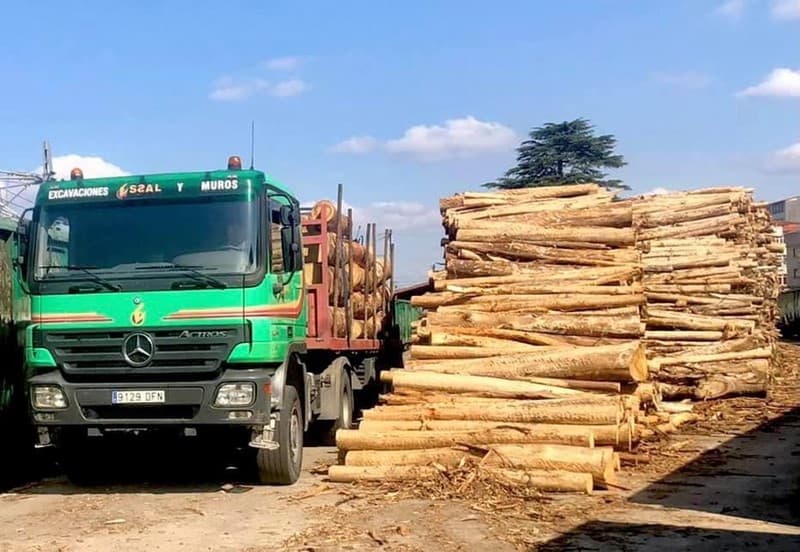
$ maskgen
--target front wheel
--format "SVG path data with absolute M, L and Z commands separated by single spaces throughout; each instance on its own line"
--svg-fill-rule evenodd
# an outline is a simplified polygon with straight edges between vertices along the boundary
M 257 449 L 257 463 L 259 479 L 263 484 L 290 485 L 297 481 L 301 473 L 303 452 L 303 434 L 304 428 L 301 405 L 298 394 L 295 388 L 287 385 L 284 390 L 284 400 L 276 430 L 275 439 L 280 447 L 274 450 Z

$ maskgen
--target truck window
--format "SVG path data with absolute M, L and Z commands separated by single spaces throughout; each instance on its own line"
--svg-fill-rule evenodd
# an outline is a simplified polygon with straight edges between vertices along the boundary
M 284 255 L 284 248 L 282 242 L 282 237 L 279 205 L 273 204 L 271 209 L 270 230 L 270 250 L 271 272 L 278 274 L 283 273 L 285 268 Z
M 67 218 L 62 216 L 55 219 L 46 228 L 46 233 L 43 237 L 46 244 L 39 263 L 40 266 L 48 267 L 43 272 L 58 273 L 62 271 L 59 267 L 65 267 L 69 265 L 69 222 Z

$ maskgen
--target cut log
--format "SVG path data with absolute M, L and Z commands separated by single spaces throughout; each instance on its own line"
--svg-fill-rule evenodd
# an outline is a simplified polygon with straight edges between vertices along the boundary
M 347 235 L 350 229 L 350 222 L 347 217 L 338 213 L 333 202 L 326 200 L 320 200 L 313 205 L 311 212 L 311 219 L 321 219 L 326 222 L 329 231 L 335 231 L 337 228 L 337 219 L 339 219 L 340 230 Z
M 616 482 L 614 451 L 609 447 L 585 448 L 563 445 L 537 444 L 527 445 L 494 445 L 489 447 L 490 453 L 484 461 L 484 465 L 499 465 L 507 468 L 518 469 L 540 469 L 556 471 L 567 471 L 579 473 L 591 473 L 596 486 L 605 487 Z
M 486 328 L 506 330 L 513 330 L 517 332 L 534 332 L 558 335 L 602 337 L 636 337 L 644 334 L 644 326 L 641 322 L 638 314 L 605 316 L 598 314 L 588 314 L 584 312 L 573 314 L 543 313 L 538 315 L 498 314 L 472 311 L 456 312 L 429 312 L 427 319 L 429 325 Z
M 535 226 L 522 223 L 508 223 L 496 222 L 457 231 L 457 240 L 484 242 L 521 241 L 527 241 L 534 237 L 539 240 L 564 241 L 596 243 L 619 246 L 634 245 L 634 233 L 632 229 L 626 228 L 622 229 L 601 227 L 553 227 Z
M 378 309 L 378 314 L 375 316 L 369 317 L 366 322 L 363 326 L 363 335 L 368 338 L 378 338 L 383 328 L 383 316 Z
M 486 399 L 480 402 L 470 401 L 462 401 L 451 403 L 431 403 L 418 405 L 378 407 L 363 412 L 363 419 L 370 420 L 477 420 L 509 422 L 584 424 L 619 424 L 624 414 L 623 406 L 618 397 L 590 396 L 579 399 L 563 399 L 524 401 L 494 400 Z
M 647 307 L 646 316 L 648 327 L 654 326 L 661 327 L 668 327 L 680 329 L 724 331 L 730 329 L 749 331 L 753 330 L 755 326 L 754 322 L 750 320 L 744 320 L 732 318 L 724 318 L 690 314 L 682 312 L 677 312 Z
M 527 381 L 544 385 L 562 387 L 569 389 L 588 391 L 596 391 L 614 393 L 620 393 L 622 385 L 618 382 L 611 382 L 580 380 L 539 377 L 527 377 L 522 381 Z
M 641 284 L 615 286 L 605 285 L 535 285 L 528 283 L 515 283 L 511 284 L 503 284 L 484 287 L 465 285 L 455 285 L 451 284 L 443 287 L 444 291 L 461 294 L 486 296 L 499 295 L 506 295 L 510 296 L 519 295 L 542 295 L 555 294 L 564 295 L 568 294 L 591 295 L 639 295 L 643 292 Z
M 569 433 L 580 435 L 587 431 L 592 433 L 595 446 L 616 446 L 638 441 L 638 434 L 635 427 L 628 423 L 599 425 L 539 424 L 511 423 L 487 421 L 453 420 L 432 420 L 422 421 L 400 420 L 396 421 L 374 420 L 363 420 L 359 425 L 359 430 L 368 434 L 392 432 L 470 432 L 509 429 L 520 431 L 543 432 L 551 431 L 555 432 L 563 430 Z
M 416 360 L 438 360 L 461 359 L 469 359 L 484 358 L 504 355 L 514 351 L 519 352 L 528 350 L 535 351 L 538 347 L 530 346 L 525 346 L 521 348 L 514 343 L 507 347 L 503 346 L 494 347 L 460 346 L 443 346 L 421 345 L 413 345 L 410 350 L 412 358 Z
M 532 489 L 550 492 L 576 492 L 591 494 L 593 487 L 592 474 L 535 470 L 524 471 L 495 468 L 481 468 L 481 472 L 484 476 L 510 487 Z M 441 472 L 436 468 L 429 466 L 334 466 L 329 467 L 328 477 L 332 482 L 347 483 L 367 481 L 376 482 L 402 482 L 418 480 L 430 480 L 439 476 Z
M 593 490 L 593 479 L 591 473 L 577 473 L 565 471 L 541 470 L 513 470 L 498 468 L 482 468 L 482 471 L 493 479 L 511 487 L 532 489 L 549 492 L 576 492 L 591 494 Z
M 685 364 L 691 364 L 739 360 L 766 359 L 770 358 L 775 354 L 771 347 L 758 348 L 758 349 L 710 354 L 686 354 L 677 356 L 665 357 L 660 357 L 653 359 L 659 366 L 663 366 Z
M 700 383 L 695 392 L 695 398 L 703 400 L 716 399 L 728 396 L 738 396 L 742 395 L 765 396 L 767 391 L 767 379 L 763 373 L 753 373 L 745 375 L 739 375 L 735 377 L 726 375 L 714 375 L 700 381 Z
M 615 249 L 598 251 L 592 248 L 592 244 L 586 244 L 588 249 L 575 249 L 576 243 L 558 243 L 548 242 L 549 246 L 539 241 L 496 241 L 484 242 L 459 239 L 447 244 L 446 251 L 449 255 L 453 255 L 463 258 L 474 258 L 481 259 L 480 255 L 497 256 L 516 261 L 537 261 L 557 264 L 590 266 L 599 267 L 610 267 L 628 265 L 638 262 L 638 252 L 632 249 Z M 464 257 L 463 252 L 471 252 L 469 257 Z M 590 255 L 587 250 L 592 251 Z
M 603 381 L 646 381 L 648 373 L 646 360 L 643 347 L 636 341 L 619 345 L 609 345 L 597 347 L 547 348 L 541 347 L 542 351 L 518 353 L 497 357 L 456 361 L 425 366 L 425 370 L 438 372 L 511 378 L 523 378 L 532 376 Z
M 723 339 L 724 335 L 723 331 L 702 331 L 680 330 L 647 330 L 644 334 L 646 340 L 679 341 L 715 341 Z
M 429 480 L 436 477 L 441 473 L 436 468 L 428 466 L 404 465 L 364 466 L 333 465 L 328 468 L 328 477 L 332 482 L 341 483 L 350 483 L 364 481 L 404 482 L 418 480 Z
M 689 398 L 694 398 L 696 390 L 695 386 L 685 385 L 678 385 L 666 383 L 659 383 L 659 389 L 663 398 L 670 400 L 677 400 Z
M 491 346 L 499 346 L 504 342 L 511 351 L 514 347 L 515 342 L 520 345 L 563 346 L 569 345 L 569 341 L 543 333 L 505 329 L 478 327 L 444 327 L 432 329 L 427 325 L 422 333 L 429 336 L 429 343 L 436 345 L 454 345 L 459 344 L 466 345 L 480 342 L 470 340 L 487 338 L 492 340 Z M 482 342 L 487 345 L 491 343 Z
M 441 292 L 412 297 L 412 305 L 420 308 L 431 309 L 456 305 L 480 311 L 499 312 L 531 310 L 531 311 L 542 310 L 580 311 L 639 305 L 644 302 L 644 297 L 636 294 L 614 295 L 584 294 L 509 295 L 489 295 L 467 294 L 448 292 Z
M 439 391 L 449 393 L 479 393 L 489 397 L 527 399 L 582 395 L 582 391 L 567 388 L 522 381 L 517 381 L 488 377 L 417 371 L 396 370 L 391 372 L 392 376 L 392 383 L 395 389 L 409 389 Z
M 545 443 L 566 444 L 593 447 L 595 443 L 591 426 L 531 425 L 527 427 L 502 427 L 491 429 L 467 431 L 391 431 L 379 433 L 373 433 L 362 430 L 349 430 L 341 429 L 336 432 L 336 443 L 339 450 L 402 450 L 438 448 L 460 445 L 471 445 Z
M 657 406 L 662 402 L 662 396 L 660 388 L 660 384 L 651 382 L 639 383 L 634 390 L 634 395 L 637 396 L 642 404 L 647 404 Z
M 345 461 L 347 466 L 425 466 L 436 464 L 447 467 L 457 467 L 466 460 L 479 460 L 482 467 L 498 467 L 521 470 L 545 470 L 549 472 L 569 471 L 575 473 L 591 473 L 595 484 L 602 486 L 617 481 L 614 472 L 615 465 L 613 448 L 609 447 L 588 448 L 565 445 L 543 444 L 533 444 L 515 445 L 493 445 L 486 447 L 487 453 L 483 459 L 477 452 L 468 452 L 451 448 L 392 451 L 373 450 L 369 451 L 351 451 L 347 453 Z

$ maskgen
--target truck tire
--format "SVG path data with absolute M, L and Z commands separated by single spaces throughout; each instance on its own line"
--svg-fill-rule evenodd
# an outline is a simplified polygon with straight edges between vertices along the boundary
M 76 486 L 89 486 L 97 484 L 101 478 L 100 469 L 97 460 L 98 447 L 94 443 L 90 443 L 85 437 L 71 434 L 63 438 L 60 448 L 61 465 L 69 482 Z
M 353 414 L 355 409 L 353 393 L 349 375 L 345 370 L 344 375 L 342 389 L 342 395 L 339 401 L 339 414 L 336 420 L 325 424 L 324 431 L 321 436 L 322 445 L 330 446 L 335 446 L 336 442 L 336 432 L 340 429 L 351 429 L 353 422 Z
M 284 389 L 284 400 L 276 430 L 275 440 L 280 444 L 277 450 L 257 449 L 257 466 L 259 479 L 263 484 L 282 485 L 291 485 L 297 481 L 301 473 L 303 454 L 303 435 L 304 427 L 302 409 L 298 393 L 294 387 L 287 385 Z

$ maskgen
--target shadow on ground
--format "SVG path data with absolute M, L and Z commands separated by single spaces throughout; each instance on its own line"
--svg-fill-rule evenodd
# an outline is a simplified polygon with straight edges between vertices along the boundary
M 748 549 L 755 550 L 768 550 L 772 552 L 797 552 L 800 541 L 798 536 L 735 530 L 707 529 L 650 524 L 635 524 L 594 521 L 578 527 L 566 535 L 548 542 L 536 548 L 537 552 L 557 552 L 576 550 L 585 551 L 607 551 L 614 550 L 629 551 L 690 550 L 694 552 L 714 551 L 718 552 Z
M 596 520 L 577 527 L 568 533 L 541 546 L 538 550 L 660 550 L 737 550 L 747 548 L 762 550 L 800 550 L 800 409 L 794 409 L 786 414 L 703 453 L 698 458 L 634 494 L 622 514 L 599 512 Z M 774 524 L 796 527 L 778 527 Z
M 52 448 L 37 449 L 28 456 L 24 470 L 17 467 L 18 477 L 6 484 L 6 489 L 23 494 L 47 495 L 130 493 L 176 493 L 219 492 L 224 484 L 229 493 L 248 492 L 256 483 L 254 450 L 247 447 L 236 449 L 220 447 L 212 441 L 200 439 L 196 441 L 178 440 L 158 440 L 131 438 L 108 442 L 93 447 L 87 462 L 91 462 L 91 474 L 79 484 L 72 484 L 65 475 L 61 455 Z

